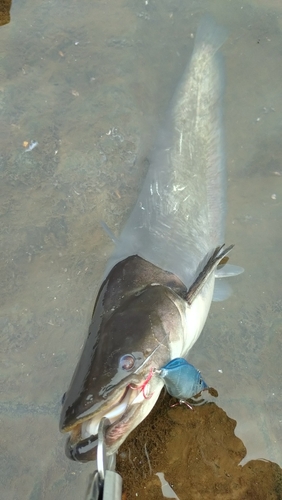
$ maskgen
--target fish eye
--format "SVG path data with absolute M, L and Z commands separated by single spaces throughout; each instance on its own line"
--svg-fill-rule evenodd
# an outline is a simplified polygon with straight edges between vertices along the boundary
M 119 364 L 120 368 L 127 371 L 131 370 L 134 366 L 135 362 L 135 357 L 131 354 L 125 354 L 125 355 L 121 357 Z

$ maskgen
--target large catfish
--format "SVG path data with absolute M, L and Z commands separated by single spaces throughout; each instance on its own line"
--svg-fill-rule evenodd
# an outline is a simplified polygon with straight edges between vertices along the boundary
M 108 454 L 114 453 L 132 430 L 146 417 L 156 403 L 165 380 L 158 375 L 161 368 L 174 358 L 185 357 L 200 335 L 208 314 L 213 296 L 217 266 L 229 249 L 224 250 L 225 200 L 225 179 L 221 121 L 222 69 L 218 51 L 225 38 L 224 32 L 210 19 L 205 19 L 199 27 L 191 60 L 174 96 L 151 158 L 150 166 L 137 202 L 116 244 L 113 254 L 108 263 L 104 279 L 97 297 L 87 339 L 80 359 L 65 397 L 61 414 L 60 431 L 70 433 L 66 447 L 67 456 L 76 460 L 85 461 L 96 459 L 97 430 L 101 418 L 105 416 L 112 422 L 105 435 Z

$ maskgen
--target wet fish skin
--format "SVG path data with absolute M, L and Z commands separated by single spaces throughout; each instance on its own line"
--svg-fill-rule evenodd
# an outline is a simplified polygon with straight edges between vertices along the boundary
M 126 437 L 148 414 L 157 400 L 164 381 L 153 373 L 174 358 L 185 357 L 199 336 L 207 318 L 213 294 L 218 248 L 223 244 L 225 216 L 224 164 L 222 149 L 222 132 L 220 116 L 220 102 L 222 94 L 221 65 L 217 52 L 225 38 L 225 32 L 209 19 L 203 22 L 197 33 L 193 55 L 170 107 L 151 160 L 151 164 L 138 200 L 117 242 L 113 254 L 108 263 L 95 306 L 88 336 L 62 408 L 60 426 L 61 432 L 70 432 L 67 448 L 69 457 L 79 460 L 95 460 L 95 432 L 102 417 L 106 416 L 113 422 L 106 435 L 109 454 L 115 452 Z M 124 407 L 123 411 L 117 418 L 116 411 Z M 191 301 L 186 301 L 190 292 Z
M 71 383 L 64 400 L 61 415 L 60 427 L 67 430 L 86 416 L 88 411 L 92 412 L 105 404 L 118 383 L 122 389 L 130 383 L 138 383 L 150 369 L 150 365 L 145 367 L 141 373 L 135 372 L 153 350 L 158 347 L 154 357 L 154 366 L 160 366 L 170 359 L 173 337 L 177 340 L 182 334 L 182 317 L 188 304 L 181 298 L 187 291 L 185 285 L 173 274 L 160 269 L 137 256 L 132 256 L 117 264 L 111 271 L 101 287 L 96 301 L 87 339 L 82 354 Z M 128 353 L 134 353 L 135 363 L 131 370 L 120 370 L 120 360 Z M 94 409 L 92 401 L 98 401 Z M 152 277 L 157 280 L 152 284 Z M 94 384 L 98 380 L 100 384 Z M 102 358 L 103 364 L 99 362 Z M 121 333 L 123 337 L 121 343 Z

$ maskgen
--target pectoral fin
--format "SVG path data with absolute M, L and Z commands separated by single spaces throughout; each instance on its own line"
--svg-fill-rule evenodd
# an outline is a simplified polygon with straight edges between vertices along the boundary
M 212 301 L 215 302 L 223 301 L 229 298 L 232 294 L 232 289 L 228 282 L 227 282 L 221 278 L 227 278 L 239 275 L 244 272 L 244 268 L 235 265 L 227 264 L 226 263 L 222 264 L 222 260 L 220 264 L 217 268 L 215 272 L 215 277 L 217 278 L 215 281 L 213 296 Z
M 214 302 L 220 302 L 225 300 L 229 298 L 232 294 L 232 289 L 228 282 L 224 280 L 218 279 L 215 282 L 212 300 Z
M 185 299 L 190 306 L 198 294 L 199 294 L 206 283 L 208 279 L 212 273 L 216 268 L 220 262 L 232 249 L 234 245 L 228 246 L 230 247 L 224 248 L 225 245 L 221 245 L 223 246 L 217 247 L 207 262 L 195 281 L 191 286 L 186 294 Z
M 223 278 L 236 276 L 241 274 L 244 272 L 244 268 L 242 267 L 230 264 L 222 264 L 224 265 L 219 265 L 215 272 L 215 277 L 218 278 Z

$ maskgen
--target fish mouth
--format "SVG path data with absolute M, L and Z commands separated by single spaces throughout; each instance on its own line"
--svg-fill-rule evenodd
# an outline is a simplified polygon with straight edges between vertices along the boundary
M 87 462 L 96 459 L 97 446 L 98 442 L 98 428 L 101 420 L 104 416 L 111 422 L 106 431 L 105 438 L 105 443 L 109 454 L 116 452 L 121 443 L 135 426 L 136 419 L 138 424 L 141 420 L 137 416 L 140 406 L 144 401 L 149 400 L 154 393 L 150 393 L 150 389 L 148 383 L 152 375 L 151 373 L 141 385 L 129 384 L 115 396 L 111 398 L 111 402 L 108 401 L 94 413 L 89 415 L 71 428 L 64 430 L 71 432 L 66 444 L 66 454 L 70 459 L 81 462 Z

